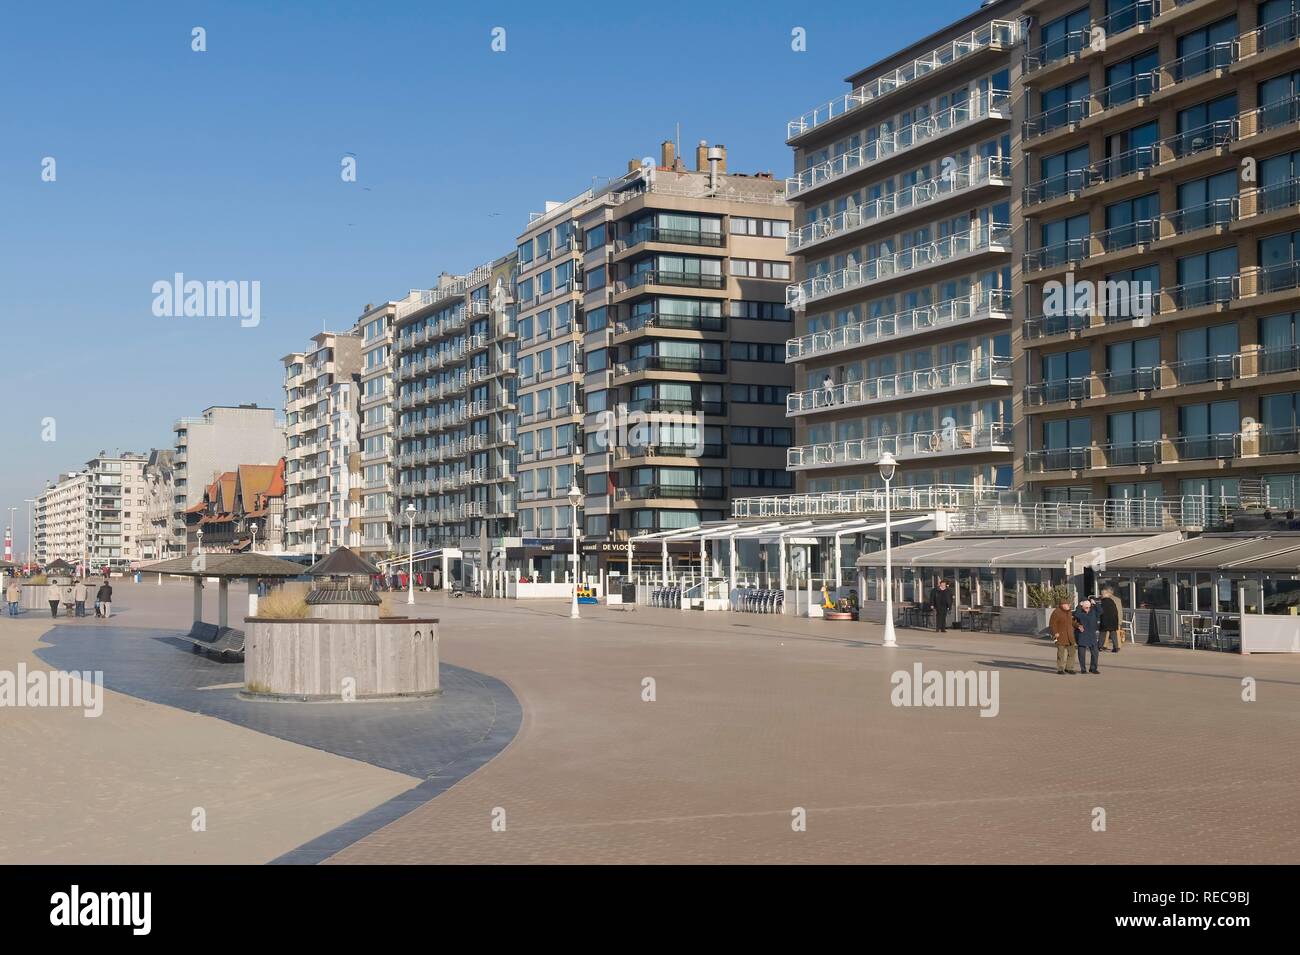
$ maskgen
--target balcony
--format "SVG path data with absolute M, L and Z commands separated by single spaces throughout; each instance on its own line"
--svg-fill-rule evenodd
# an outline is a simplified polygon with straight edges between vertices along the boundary
M 810 168 L 786 180 L 786 197 L 793 199 L 872 167 L 887 159 L 990 119 L 1010 119 L 1010 95 L 1007 91 L 990 90 L 972 97 L 968 102 L 945 110 L 893 133 L 882 134 L 879 138 Z
M 1276 183 L 1243 191 L 1239 196 L 1240 206 L 1240 218 L 1252 218 L 1259 215 L 1281 212 L 1293 212 L 1300 203 L 1300 178 L 1291 178 Z
M 1027 140 L 1058 130 L 1077 126 L 1091 115 L 1092 99 L 1081 99 L 1067 102 L 1029 117 L 1024 122 L 1022 128 L 1022 139 Z
M 1008 186 L 1011 173 L 1009 157 L 978 158 L 964 168 L 955 170 L 951 174 L 934 178 L 808 224 L 790 234 L 787 239 L 787 253 L 791 254 L 890 220 L 953 196 L 958 196 L 986 185 Z
M 787 470 L 806 470 L 876 463 L 884 452 L 889 451 L 897 460 L 909 460 L 1001 452 L 1010 453 L 1012 446 L 1012 429 L 1008 424 L 995 424 L 976 427 L 959 427 L 793 447 L 787 449 Z
M 692 485 L 648 484 L 616 489 L 616 501 L 637 501 L 651 499 L 699 500 L 724 500 L 727 496 L 726 488 L 719 485 Z
M 1245 140 L 1252 137 L 1279 130 L 1293 130 L 1300 121 L 1300 96 L 1295 96 L 1240 113 L 1238 119 L 1241 139 Z
M 726 330 L 726 319 L 721 315 L 693 315 L 666 313 L 644 313 L 631 316 L 628 320 L 615 323 L 614 331 L 615 335 L 623 335 L 646 328 L 695 331 L 721 332 Z
M 647 242 L 720 248 L 726 243 L 723 233 L 693 230 L 668 229 L 652 226 L 644 226 L 633 230 L 626 236 L 616 241 L 615 250 L 621 252 Z
M 1300 12 L 1293 12 L 1282 17 L 1266 23 L 1255 30 L 1241 34 L 1238 38 L 1240 59 L 1245 59 L 1290 46 L 1294 46 L 1300 37 Z
M 645 372 L 672 372 L 706 374 L 725 374 L 725 360 L 696 357 L 685 357 L 662 355 L 646 355 L 630 359 L 615 366 L 614 373 L 615 379 Z
M 682 400 L 659 398 L 629 400 L 626 405 L 627 412 L 651 413 L 661 413 L 687 415 L 721 416 L 726 414 L 726 402 L 722 401 L 703 402 L 696 399 Z
M 719 290 L 725 288 L 726 280 L 723 275 L 692 272 L 653 270 L 645 270 L 631 274 L 627 279 L 617 283 L 617 289 L 620 293 L 651 285 Z
M 1016 21 L 994 20 L 888 74 L 878 77 L 840 97 L 813 109 L 788 123 L 786 140 L 790 143 L 814 130 L 820 129 L 920 79 L 931 75 L 953 64 L 960 63 L 985 50 L 1007 50 L 1021 40 L 1020 24 Z
M 726 446 L 721 443 L 697 443 L 691 444 L 659 442 L 657 443 L 615 447 L 615 460 L 620 461 L 636 458 L 654 459 L 661 458 L 722 458 L 726 456 Z
M 904 400 L 924 395 L 948 393 L 981 386 L 1011 385 L 1012 366 L 1010 357 L 993 357 L 945 365 L 898 374 L 791 393 L 786 399 L 786 417 L 797 416 L 895 400 Z
M 995 318 L 1006 319 L 1011 311 L 1011 295 L 1009 291 L 996 289 L 984 292 L 972 292 L 969 296 L 850 324 L 788 340 L 786 344 L 786 363 L 806 361 L 812 358 L 876 344 L 965 323 Z
M 884 281 L 941 266 L 985 253 L 1005 253 L 1011 250 L 1011 231 L 1009 225 L 997 223 L 958 234 L 831 273 L 810 278 L 801 283 L 787 286 L 786 305 L 795 310 L 803 310 L 812 302 L 871 286 Z

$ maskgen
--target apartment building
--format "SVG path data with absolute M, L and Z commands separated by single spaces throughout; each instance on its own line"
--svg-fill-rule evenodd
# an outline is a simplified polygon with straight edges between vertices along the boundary
M 175 496 L 175 486 L 174 449 L 155 450 L 151 451 L 143 471 L 143 500 L 144 526 L 137 542 L 141 559 L 153 561 L 163 559 L 167 556 L 169 547 L 176 538 L 172 528 Z
M 394 516 L 400 553 L 412 543 L 417 551 L 459 545 L 464 538 L 502 538 L 513 531 L 515 508 L 514 492 L 516 384 L 514 282 L 517 259 L 512 253 L 457 277 L 443 272 L 435 288 L 412 292 L 396 306 L 394 319 L 396 396 Z
M 359 437 L 361 457 L 361 503 L 359 515 L 360 535 L 358 550 L 372 558 L 384 557 L 394 551 L 394 539 L 393 459 L 395 446 L 394 367 L 395 354 L 394 327 L 397 310 L 397 302 L 388 302 L 378 306 L 367 305 L 358 323 L 362 331 L 359 413 Z
M 89 553 L 90 473 L 83 471 L 63 473 L 38 496 L 35 511 L 37 559 L 42 565 L 58 559 L 74 564 L 83 564 Z
M 544 212 L 532 214 L 527 229 L 518 237 L 516 298 L 517 362 L 517 533 L 530 538 L 571 537 L 573 508 L 567 497 L 571 486 L 582 488 L 583 420 L 582 390 L 583 306 L 581 216 L 593 206 L 594 190 L 589 190 L 563 203 L 548 202 Z
M 677 157 L 675 143 L 663 142 L 658 164 L 630 162 L 628 173 L 605 188 L 582 215 L 583 281 L 584 533 L 592 541 L 618 540 L 636 534 L 682 528 L 727 516 L 731 497 L 785 481 L 785 455 L 794 435 L 781 410 L 794 380 L 782 352 L 792 324 L 783 293 L 792 273 L 785 247 L 791 215 L 781 182 L 764 173 L 750 175 L 729 171 L 725 146 L 698 143 L 692 169 Z
M 184 512 L 201 501 L 206 487 L 219 475 L 236 463 L 273 464 L 285 455 L 285 427 L 274 409 L 258 407 L 255 403 L 234 406 L 210 406 L 198 416 L 184 417 L 174 423 L 173 474 L 173 507 L 170 545 L 164 548 L 164 556 L 177 556 L 188 552 L 192 544 L 187 545 Z
M 794 389 L 784 401 L 786 420 L 796 433 L 786 461 L 800 493 L 855 491 L 881 484 L 875 464 L 886 450 L 899 461 L 895 486 L 991 489 L 1010 487 L 1013 479 L 1012 203 L 1013 93 L 1020 67 L 1021 27 L 1015 2 L 994 2 L 848 78 L 851 91 L 791 121 L 786 132 L 796 168 L 785 189 L 795 213 L 786 248 L 794 259 L 796 281 L 787 288 L 787 304 L 796 312 L 796 327 L 783 356 L 794 374 Z
M 362 335 L 359 324 L 346 332 L 322 332 L 312 337 L 312 348 L 283 356 L 285 404 L 285 549 L 292 552 L 321 554 L 340 546 L 356 546 L 360 538 L 360 453 L 358 449 Z
M 1300 193 L 1300 15 L 1293 0 L 1113 0 L 1027 0 L 1022 11 L 1033 19 L 1023 65 L 1023 177 L 1017 221 L 1027 248 L 1017 275 L 1017 393 L 1023 417 L 1017 433 L 1017 478 L 1044 500 L 1194 499 L 1293 506 L 1300 474 L 1300 222 L 1295 215 Z

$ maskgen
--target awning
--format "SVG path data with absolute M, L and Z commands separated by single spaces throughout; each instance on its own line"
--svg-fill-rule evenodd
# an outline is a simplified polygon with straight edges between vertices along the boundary
M 996 537 L 954 536 L 921 541 L 893 548 L 892 561 L 895 567 L 928 567 L 970 569 L 1024 568 L 1031 569 L 1059 569 L 1067 572 L 1081 564 L 1099 563 L 1109 569 L 1115 566 L 1107 555 L 1115 551 L 1126 554 L 1132 550 L 1158 546 L 1172 539 L 1170 535 L 1139 536 L 1070 537 L 1064 536 L 1000 536 Z M 884 567 L 886 555 L 883 550 L 863 555 L 857 561 L 858 567 Z
M 1127 557 L 1108 563 L 1108 569 L 1137 571 L 1146 570 L 1243 570 L 1300 573 L 1300 534 L 1259 535 L 1207 534 L 1148 552 Z

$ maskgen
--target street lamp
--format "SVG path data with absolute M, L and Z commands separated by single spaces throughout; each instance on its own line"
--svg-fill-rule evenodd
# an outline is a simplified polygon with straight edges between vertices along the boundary
M 885 571 L 885 624 L 883 645 L 887 647 L 897 647 L 893 615 L 892 584 L 892 538 L 891 515 L 891 490 L 890 485 L 895 475 L 897 464 L 891 453 L 885 451 L 879 459 L 878 466 L 881 477 L 885 484 L 885 550 L 886 554 Z
M 251 536 L 250 553 L 255 553 L 256 549 L 256 537 L 258 526 L 255 521 L 250 524 Z
M 311 546 L 312 560 L 313 566 L 316 561 L 316 539 L 315 535 L 317 522 L 317 515 L 313 513 L 310 517 L 311 531 Z
M 570 617 L 577 620 L 580 616 L 578 598 L 579 563 L 578 554 L 578 506 L 583 494 L 575 484 L 569 490 L 567 496 L 572 508 L 572 539 L 574 574 L 573 594 Z
M 416 508 L 413 502 L 407 505 L 405 512 L 408 522 L 408 605 L 415 603 L 413 589 L 414 584 L 413 563 L 413 544 L 414 540 L 413 523 L 416 512 Z
M 34 525 L 33 512 L 34 504 L 36 503 L 35 499 L 24 499 L 24 502 L 29 504 L 29 524 L 27 540 L 27 547 L 26 572 L 30 574 L 34 555 L 33 536 L 33 523 Z

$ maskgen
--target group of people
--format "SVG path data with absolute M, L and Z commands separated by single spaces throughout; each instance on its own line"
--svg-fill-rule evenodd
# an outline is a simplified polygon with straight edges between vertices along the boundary
M 56 577 L 48 580 L 48 603 L 52 618 L 57 618 L 60 605 L 65 606 L 65 616 L 87 617 L 86 605 L 89 600 L 93 583 L 88 583 L 89 577 L 60 583 Z M 106 574 L 103 582 L 94 593 L 94 616 L 106 618 L 111 616 L 113 589 Z M 15 575 L 9 579 L 4 588 L 4 595 L 7 615 L 19 616 L 23 585 Z
M 1122 645 L 1122 607 L 1112 588 L 1106 587 L 1098 598 L 1085 597 L 1072 609 L 1068 599 L 1062 600 L 1050 616 L 1049 628 L 1057 650 L 1056 673 L 1061 674 L 1089 673 L 1098 674 L 1099 652 L 1104 652 L 1109 641 L 1112 653 L 1118 653 Z M 1076 671 L 1074 664 L 1076 653 L 1079 667 Z
M 375 589 L 383 591 L 397 591 L 406 590 L 411 580 L 410 576 L 405 572 L 396 572 L 388 574 L 377 574 L 373 579 Z M 423 590 L 425 586 L 425 576 L 423 572 L 417 572 L 414 576 L 415 588 Z

